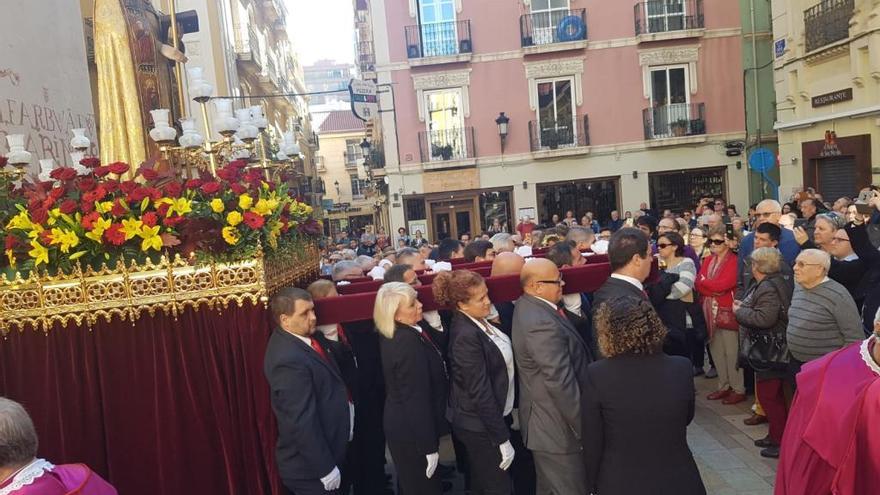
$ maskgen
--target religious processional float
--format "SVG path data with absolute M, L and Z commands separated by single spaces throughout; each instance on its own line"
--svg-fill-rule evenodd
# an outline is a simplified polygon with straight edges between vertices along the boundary
M 135 321 L 145 310 L 152 316 L 158 310 L 177 316 L 186 306 L 224 309 L 229 303 L 264 302 L 275 288 L 314 279 L 317 275 L 317 238 L 323 231 L 310 206 L 293 198 L 287 183 L 249 165 L 247 160 L 231 160 L 213 174 L 203 170 L 199 176 L 187 179 L 147 162 L 136 169 L 123 162 L 101 164 L 97 158 L 86 157 L 73 167 L 56 168 L 38 178 L 27 179 L 15 152 L 6 157 L 0 156 L 0 235 L 4 240 L 4 255 L 0 261 L 0 333 L 32 327 L 47 331 L 57 323 L 92 326 L 99 318 Z

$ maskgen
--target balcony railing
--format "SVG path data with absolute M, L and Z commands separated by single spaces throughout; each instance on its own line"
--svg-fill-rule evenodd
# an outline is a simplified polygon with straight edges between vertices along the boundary
M 634 8 L 635 35 L 659 33 L 705 28 L 704 21 L 703 0 L 652 0 L 652 1 L 637 3 Z
M 525 47 L 545 45 L 556 43 L 587 40 L 585 9 L 577 9 L 571 10 L 565 9 L 521 15 L 520 20 L 521 46 Z
M 854 8 L 854 0 L 823 0 L 823 1 L 806 10 L 804 15 L 806 51 L 809 52 L 835 42 L 849 37 L 849 24 Z
M 590 146 L 588 115 L 582 115 L 565 121 L 559 120 L 551 122 L 542 122 L 533 120 L 528 123 L 530 148 L 534 152 L 539 151 Z
M 459 160 L 475 157 L 475 144 L 474 129 L 470 127 L 463 127 L 443 130 L 423 131 L 419 133 L 420 156 L 423 163 L 440 161 Z
M 451 56 L 469 53 L 473 50 L 469 20 L 405 26 L 405 35 L 408 58 L 412 59 L 419 58 L 445 56 Z
M 705 103 L 678 103 L 643 109 L 643 119 L 645 136 L 645 140 L 701 135 L 706 134 Z

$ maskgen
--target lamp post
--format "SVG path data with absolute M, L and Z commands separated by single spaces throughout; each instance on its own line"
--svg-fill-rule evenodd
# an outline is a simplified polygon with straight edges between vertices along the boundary
M 509 124 L 509 117 L 505 116 L 505 112 L 500 112 L 499 116 L 495 120 L 496 125 L 497 123 L 501 146 L 501 151 L 503 155 L 506 139 L 508 134 Z

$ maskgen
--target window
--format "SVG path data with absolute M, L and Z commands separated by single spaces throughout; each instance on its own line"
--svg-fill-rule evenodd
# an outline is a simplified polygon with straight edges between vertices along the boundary
M 357 175 L 350 175 L 351 185 L 352 197 L 364 197 L 366 190 L 366 181 L 359 179 Z
M 689 123 L 690 119 L 688 76 L 688 66 L 677 66 L 655 67 L 650 68 L 651 96 L 651 105 L 653 137 L 665 137 L 670 134 L 677 135 L 677 129 Z
M 346 152 L 345 159 L 346 166 L 356 166 L 363 161 L 363 152 L 360 146 L 361 141 L 354 139 L 346 139 Z
M 686 12 L 684 0 L 653 0 L 645 3 L 648 32 L 651 33 L 681 30 L 685 28 L 685 18 Z
M 568 15 L 569 9 L 569 0 L 532 0 L 531 6 L 532 44 L 537 45 L 553 43 L 557 41 L 555 37 L 558 25 L 561 20 Z
M 422 55 L 426 57 L 450 55 L 458 54 L 458 36 L 456 31 L 455 14 L 455 0 L 420 0 L 419 4 L 420 24 L 422 47 Z
M 466 136 L 463 127 L 463 113 L 461 107 L 462 96 L 459 88 L 435 91 L 425 92 L 426 120 L 430 157 L 431 161 L 465 158 L 467 147 L 465 140 Z
M 575 128 L 573 88 L 573 80 L 569 78 L 537 82 L 537 96 L 538 100 L 537 119 L 539 134 L 538 138 L 541 147 L 551 147 L 575 144 L 576 129 Z

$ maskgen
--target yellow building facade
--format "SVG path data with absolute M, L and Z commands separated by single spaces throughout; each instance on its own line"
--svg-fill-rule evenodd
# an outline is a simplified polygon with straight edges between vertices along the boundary
M 775 128 L 778 132 L 781 181 L 780 200 L 787 200 L 791 193 L 803 187 L 814 187 L 829 202 L 843 196 L 853 197 L 862 188 L 880 179 L 880 169 L 875 168 L 876 154 L 880 152 L 880 0 L 778 0 L 773 2 L 774 62 L 777 114 Z

